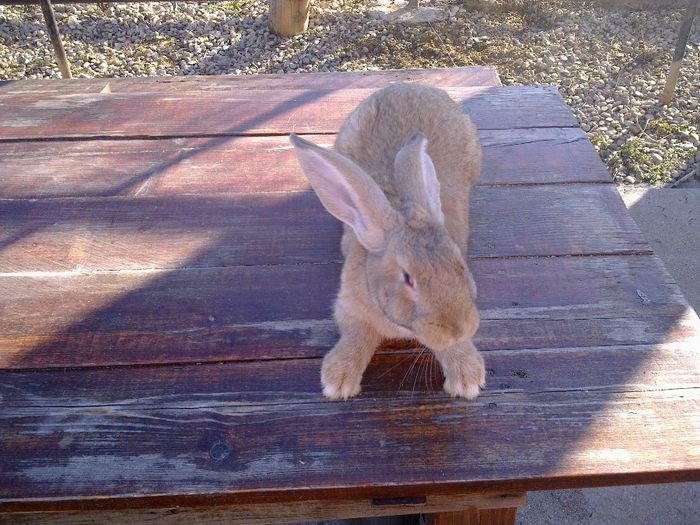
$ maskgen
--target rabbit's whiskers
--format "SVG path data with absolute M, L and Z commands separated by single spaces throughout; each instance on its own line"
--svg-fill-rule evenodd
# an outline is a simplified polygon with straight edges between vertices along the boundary
M 411 358 L 411 354 L 406 354 L 405 353 L 399 361 L 399 362 L 394 365 L 390 367 L 377 377 L 377 379 L 381 379 L 401 365 L 408 359 Z
M 426 348 L 422 348 L 420 352 L 416 355 L 413 361 L 405 373 L 400 383 L 399 382 L 398 390 L 400 390 L 404 382 L 411 372 L 412 372 Z
M 421 377 L 423 369 L 425 365 L 425 360 L 421 359 L 418 365 L 418 367 L 415 374 L 414 375 L 414 379 L 411 394 L 412 392 L 412 397 L 415 393 L 416 386 L 419 378 L 420 377 Z M 425 351 L 426 350 L 422 349 L 419 355 L 419 358 L 422 358 L 423 355 Z

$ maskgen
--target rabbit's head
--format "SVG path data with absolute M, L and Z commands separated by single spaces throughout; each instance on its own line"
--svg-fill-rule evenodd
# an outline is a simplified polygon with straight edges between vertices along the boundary
M 471 338 L 478 328 L 479 318 L 474 302 L 476 290 L 460 249 L 445 228 L 445 220 L 440 203 L 440 187 L 432 161 L 426 150 L 428 139 L 421 133 L 413 133 L 395 157 L 393 178 L 400 201 L 398 209 L 393 207 L 375 181 L 353 161 L 337 153 L 317 146 L 294 135 L 290 138 L 302 167 L 313 188 L 328 211 L 349 226 L 367 253 L 364 267 L 358 269 L 358 286 L 366 280 L 370 297 L 387 321 L 404 333 L 438 352 L 457 342 Z

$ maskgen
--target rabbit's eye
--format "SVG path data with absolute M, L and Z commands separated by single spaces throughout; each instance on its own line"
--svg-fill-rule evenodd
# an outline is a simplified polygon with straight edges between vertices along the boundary
M 412 288 L 414 287 L 414 283 L 413 280 L 409 274 L 403 270 L 402 271 L 402 275 L 404 283 L 408 286 Z

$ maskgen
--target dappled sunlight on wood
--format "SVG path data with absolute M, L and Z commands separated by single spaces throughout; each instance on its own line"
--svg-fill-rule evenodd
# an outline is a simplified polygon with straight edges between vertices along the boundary
M 100 293 L 96 295 L 94 286 L 102 280 L 98 274 L 90 275 L 79 270 L 58 272 L 35 272 L 23 278 L 21 274 L 0 274 L 0 286 L 3 290 L 3 303 L 12 307 L 2 307 L 2 331 L 0 335 L 0 368 L 11 368 L 20 363 L 39 348 L 55 340 L 58 334 L 75 328 L 76 321 L 88 318 L 115 301 L 144 286 L 159 274 L 154 271 L 130 271 L 130 279 L 126 281 L 100 284 Z M 87 353 L 102 353 L 99 335 L 82 333 L 79 337 L 93 346 Z M 41 296 L 41 309 L 35 307 L 36 296 Z M 74 284 L 76 280 L 82 284 L 77 290 Z M 39 335 L 30 333 L 39 330 Z
M 606 376 L 609 370 L 601 371 L 599 385 L 588 386 L 586 391 L 605 390 L 610 392 L 602 406 L 590 405 L 584 396 L 562 420 L 562 426 L 577 419 L 585 419 L 587 423 L 580 436 L 562 454 L 551 473 L 575 468 L 584 471 L 598 472 L 608 467 L 611 475 L 622 475 L 628 472 L 638 475 L 647 468 L 652 475 L 662 469 L 683 470 L 693 467 L 686 454 L 678 453 L 661 439 L 658 443 L 649 442 L 648 435 L 659 436 L 670 433 L 687 442 L 700 441 L 700 428 L 696 425 L 697 413 L 685 407 L 700 406 L 700 392 L 697 387 L 700 374 L 700 360 L 697 353 L 700 348 L 700 321 L 695 311 L 687 303 L 684 312 L 677 317 L 660 344 L 647 345 L 634 350 L 637 356 L 629 360 L 632 365 L 622 383 L 611 382 Z M 670 421 L 665 415 L 669 409 L 676 414 Z M 598 365 L 607 368 L 610 363 L 603 359 Z M 653 468 L 648 466 L 650 454 L 654 457 Z M 644 296 L 647 306 L 652 302 Z
M 266 137 L 232 137 L 211 139 L 193 138 L 178 138 L 163 140 L 98 141 L 84 142 L 77 141 L 32 143 L 14 142 L 0 143 L 0 170 L 4 175 L 0 181 L 0 195 L 16 198 L 30 197 L 93 196 L 178 196 L 194 194 L 237 194 L 266 191 L 273 186 L 277 192 L 309 189 L 308 182 L 302 174 L 286 136 Z M 307 138 L 321 145 L 330 146 L 334 137 L 325 135 L 312 135 Z

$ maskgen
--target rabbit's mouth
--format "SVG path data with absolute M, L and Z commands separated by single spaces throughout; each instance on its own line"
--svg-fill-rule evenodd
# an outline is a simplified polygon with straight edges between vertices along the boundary
M 396 328 L 396 330 L 400 333 L 401 337 L 412 338 L 416 338 L 415 334 L 412 328 L 404 325 L 385 316 L 388 321 Z
M 447 342 L 437 342 L 433 341 L 429 342 L 421 338 L 417 340 L 431 350 L 435 352 L 442 352 L 446 350 L 455 343 L 454 339 Z
M 472 334 L 460 323 L 453 326 L 447 326 L 441 322 L 427 320 L 417 323 L 417 340 L 435 352 L 441 352 L 458 343 L 464 339 L 468 339 Z
M 382 314 L 387 324 L 393 328 L 395 332 L 395 337 L 400 338 L 412 339 L 416 339 L 415 333 L 412 327 L 405 325 L 398 321 L 394 319 L 389 315 L 384 310 L 380 305 L 376 305 Z

